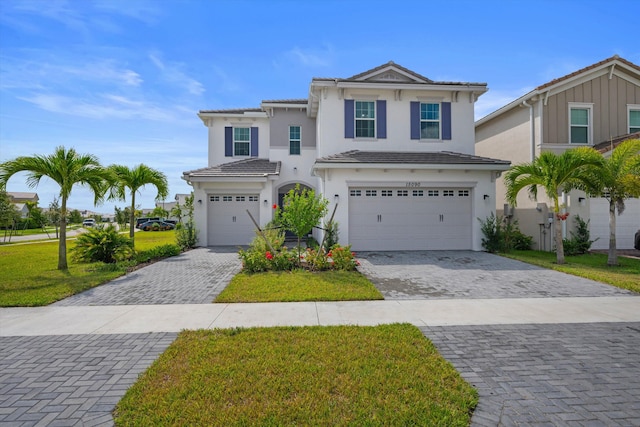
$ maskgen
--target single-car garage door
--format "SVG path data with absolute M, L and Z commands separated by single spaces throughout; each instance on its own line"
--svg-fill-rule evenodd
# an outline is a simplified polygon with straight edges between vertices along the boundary
M 259 222 L 259 199 L 258 195 L 244 195 L 216 194 L 209 196 L 208 223 L 208 246 L 215 246 L 242 245 L 248 245 L 253 239 L 255 235 L 255 227 L 246 211 L 249 210 L 258 224 Z
M 634 198 L 625 200 L 625 209 L 622 215 L 616 215 L 616 247 L 619 249 L 634 249 L 634 236 L 636 231 L 640 229 L 640 199 Z M 609 202 L 604 198 L 590 198 L 590 239 L 595 241 L 590 248 L 594 249 L 608 249 L 609 245 Z
M 354 250 L 468 250 L 472 248 L 472 230 L 471 225 L 472 217 L 471 188 L 424 188 L 416 189 L 376 187 L 374 188 L 350 188 L 349 205 L 349 240 Z

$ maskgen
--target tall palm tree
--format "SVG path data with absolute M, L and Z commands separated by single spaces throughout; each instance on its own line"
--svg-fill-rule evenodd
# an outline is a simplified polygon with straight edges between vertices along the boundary
M 112 186 L 111 191 L 110 198 L 116 198 L 120 200 L 124 200 L 128 191 L 131 198 L 130 217 L 130 238 L 134 241 L 135 221 L 135 198 L 140 189 L 146 185 L 151 185 L 156 187 L 157 193 L 156 200 L 163 199 L 168 195 L 168 183 L 165 174 L 159 171 L 142 164 L 131 168 L 121 165 L 112 165 L 108 168 L 114 175 L 116 184 Z
M 590 168 L 597 166 L 602 162 L 602 156 L 597 151 L 590 147 L 580 147 L 574 149 L 570 149 L 559 155 L 552 152 L 544 152 L 532 162 L 513 166 L 505 173 L 504 181 L 507 188 L 506 193 L 507 200 L 511 205 L 516 206 L 518 193 L 526 187 L 531 198 L 536 200 L 539 186 L 545 191 L 546 195 L 553 203 L 557 264 L 564 264 L 565 260 L 562 236 L 559 198 L 563 192 L 567 192 L 571 189 L 594 185 L 592 181 L 595 177 L 589 173 Z
M 595 176 L 591 181 L 596 184 L 596 188 L 584 188 L 589 194 L 606 198 L 609 203 L 609 247 L 607 264 L 611 266 L 618 265 L 616 246 L 616 210 L 619 216 L 625 211 L 625 200 L 631 197 L 640 197 L 640 140 L 626 140 L 613 150 L 610 157 L 604 157 L 601 165 L 591 171 Z
M 23 156 L 0 164 L 0 187 L 5 187 L 9 179 L 15 174 L 21 172 L 27 172 L 27 185 L 32 188 L 37 186 L 43 177 L 50 178 L 60 186 L 60 231 L 58 257 L 58 270 L 68 270 L 66 242 L 67 202 L 73 188 L 76 184 L 88 186 L 94 195 L 94 204 L 99 204 L 102 200 L 111 174 L 101 166 L 96 156 L 88 154 L 79 154 L 71 147 L 68 151 L 62 146 L 58 146 L 52 155 L 45 155 Z

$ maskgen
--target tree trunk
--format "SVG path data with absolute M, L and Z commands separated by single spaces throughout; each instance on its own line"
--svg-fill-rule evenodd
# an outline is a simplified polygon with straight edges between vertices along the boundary
M 615 202 L 613 199 L 609 201 L 609 244 L 607 266 L 618 266 L 618 261 L 616 245 L 616 225 L 615 206 Z
M 132 243 L 134 241 L 135 223 L 135 193 L 136 192 L 132 191 L 132 197 L 130 219 L 130 238 L 132 239 Z
M 557 211 L 554 215 L 555 237 L 556 244 L 557 260 L 557 264 L 564 264 L 565 260 L 563 243 L 562 232 L 562 225 L 561 220 L 558 215 Z
M 66 242 L 67 210 L 66 208 L 67 200 L 66 196 L 62 195 L 61 200 L 61 208 L 60 231 L 59 241 L 58 256 L 58 270 L 68 270 L 67 258 L 66 249 Z

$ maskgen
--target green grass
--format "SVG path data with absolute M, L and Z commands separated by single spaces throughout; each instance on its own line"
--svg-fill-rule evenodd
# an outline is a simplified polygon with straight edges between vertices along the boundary
M 555 252 L 532 251 L 516 251 L 506 254 L 500 254 L 506 257 L 518 260 L 542 267 L 559 271 L 609 284 L 620 288 L 630 290 L 636 292 L 640 292 L 640 260 L 618 256 L 619 266 L 615 267 L 611 267 L 607 266 L 607 255 L 603 254 L 591 253 L 583 255 L 565 257 L 566 264 L 560 265 L 556 263 L 556 256 Z
M 68 252 L 68 261 L 69 268 L 67 272 L 57 271 L 58 247 L 58 241 L 45 241 L 36 243 L 5 245 L 0 246 L 0 306 L 4 307 L 15 306 L 39 306 L 46 305 L 106 282 L 124 274 L 123 270 L 113 271 L 107 271 L 97 268 L 102 265 L 98 263 L 85 264 L 75 262 Z M 175 243 L 175 233 L 171 231 L 161 232 L 136 233 L 136 249 L 143 250 L 155 246 L 168 243 Z M 67 247 L 68 251 L 74 246 L 73 240 L 67 240 Z
M 383 296 L 368 279 L 358 272 L 334 271 L 311 272 L 300 270 L 289 272 L 270 272 L 253 274 L 241 273 L 237 274 L 214 301 L 219 303 L 240 302 L 282 302 L 305 301 L 335 301 L 358 300 L 382 300 Z
M 116 408 L 114 414 L 116 426 L 187 425 L 247 426 L 316 425 L 320 426 L 377 425 L 469 426 L 471 413 L 477 403 L 477 393 L 437 351 L 435 347 L 416 327 L 404 323 L 371 327 L 346 326 L 330 327 L 293 327 L 184 331 L 127 392 Z

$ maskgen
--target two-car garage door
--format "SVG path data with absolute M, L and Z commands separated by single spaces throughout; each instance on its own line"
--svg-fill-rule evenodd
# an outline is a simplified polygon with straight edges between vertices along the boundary
M 253 195 L 215 194 L 209 196 L 208 211 L 208 246 L 226 246 L 247 245 L 252 241 L 255 236 L 255 227 L 246 211 L 248 210 L 259 224 L 259 195 Z
M 398 188 L 372 187 L 370 188 L 350 188 L 349 203 L 349 240 L 354 250 L 467 250 L 472 249 L 472 217 L 471 188 Z

